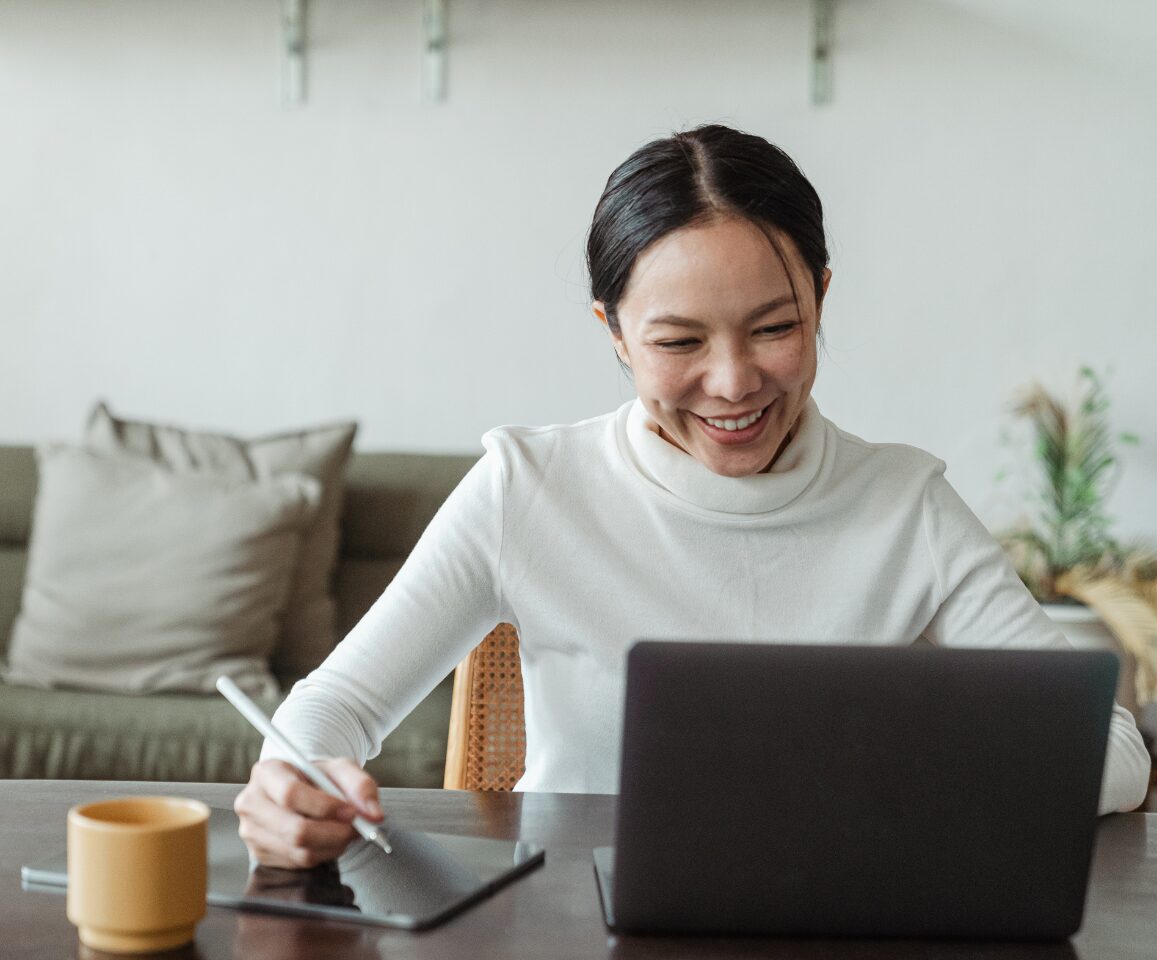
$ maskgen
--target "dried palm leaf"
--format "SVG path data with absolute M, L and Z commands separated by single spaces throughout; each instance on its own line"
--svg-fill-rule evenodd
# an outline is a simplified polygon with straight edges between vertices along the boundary
M 1136 585 L 1114 575 L 1100 575 L 1078 568 L 1061 573 L 1055 580 L 1055 589 L 1059 595 L 1066 596 L 1085 604 L 1099 615 L 1135 663 L 1136 692 L 1139 703 L 1144 704 L 1157 698 L 1157 608 L 1142 595 Z M 1157 597 L 1157 583 L 1150 583 L 1148 589 Z

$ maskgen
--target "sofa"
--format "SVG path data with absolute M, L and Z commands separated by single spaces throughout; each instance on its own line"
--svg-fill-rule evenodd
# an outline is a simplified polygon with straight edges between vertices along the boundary
M 261 739 L 222 697 L 212 694 L 178 693 L 127 694 L 74 689 L 40 689 L 0 681 L 0 778 L 102 779 L 244 783 L 260 751 Z M 355 453 L 347 465 L 343 492 L 338 560 L 332 586 L 337 603 L 337 637 L 345 636 L 389 583 L 441 503 L 473 464 L 476 457 L 393 453 Z M 4 659 L 21 601 L 37 484 L 37 460 L 31 446 L 0 446 L 0 660 Z M 436 787 L 442 784 L 452 683 L 449 676 L 391 734 L 366 768 L 382 786 Z M 281 677 L 281 692 L 260 701 L 272 713 L 295 678 Z

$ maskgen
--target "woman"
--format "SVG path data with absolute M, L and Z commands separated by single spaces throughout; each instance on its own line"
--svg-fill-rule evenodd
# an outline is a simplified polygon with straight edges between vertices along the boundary
M 384 737 L 496 622 L 519 627 L 525 691 L 527 766 L 520 789 L 614 793 L 617 783 L 625 652 L 641 636 L 896 644 L 923 638 L 942 645 L 1060 646 L 1066 643 L 1013 573 L 1001 550 L 943 478 L 944 463 L 911 447 L 865 443 L 825 421 L 811 399 L 823 302 L 830 281 L 820 199 L 789 157 L 761 138 L 711 125 L 645 145 L 612 174 L 594 215 L 587 248 L 594 309 L 637 388 L 639 399 L 608 415 L 568 426 L 494 429 L 483 438 L 486 454 L 447 501 L 385 594 L 318 670 L 296 686 L 275 719 L 291 736 L 325 764 L 359 809 L 314 789 L 268 749 L 236 803 L 242 835 L 256 859 L 271 865 L 306 866 L 337 856 L 351 838 L 354 813 L 379 820 L 375 785 L 360 769 Z M 1129 714 L 1118 706 L 1114 714 L 1100 811 L 1131 809 L 1144 799 L 1150 760 Z

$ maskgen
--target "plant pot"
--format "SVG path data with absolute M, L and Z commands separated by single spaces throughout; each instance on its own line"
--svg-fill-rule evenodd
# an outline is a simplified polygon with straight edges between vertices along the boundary
M 1042 609 L 1058 627 L 1076 649 L 1098 649 L 1109 650 L 1117 654 L 1121 666 L 1118 681 L 1116 700 L 1133 714 L 1135 719 L 1140 719 L 1140 710 L 1136 697 L 1133 659 L 1122 648 L 1116 637 L 1095 611 L 1083 604 L 1040 603 Z

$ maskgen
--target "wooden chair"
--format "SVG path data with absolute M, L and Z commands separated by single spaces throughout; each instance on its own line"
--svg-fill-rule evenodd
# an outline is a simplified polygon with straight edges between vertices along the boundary
M 455 672 L 444 781 L 445 789 L 510 791 L 525 771 L 525 730 L 522 677 L 517 632 L 511 624 L 499 624 L 458 666 Z

